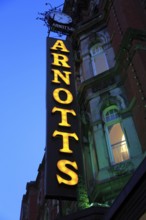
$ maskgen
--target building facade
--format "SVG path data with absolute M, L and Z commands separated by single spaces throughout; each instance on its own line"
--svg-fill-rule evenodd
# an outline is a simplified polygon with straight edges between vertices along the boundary
M 22 200 L 21 220 L 29 219 L 27 220 L 70 219 L 127 219 L 124 215 L 126 209 L 122 203 L 126 203 L 129 208 L 129 219 L 133 219 L 131 212 L 135 214 L 137 220 L 146 212 L 145 206 L 146 200 L 141 195 L 146 195 L 146 191 L 144 185 L 146 174 L 144 166 L 145 162 L 146 140 L 146 73 L 146 2 L 142 0 L 114 0 L 110 1 L 104 0 L 73 0 L 65 2 L 63 11 L 72 17 L 75 30 L 67 39 L 72 42 L 72 48 L 74 56 L 74 73 L 76 81 L 76 88 L 80 119 L 81 137 L 81 145 L 83 160 L 84 173 L 82 174 L 86 187 L 86 191 L 89 201 L 88 207 L 95 206 L 81 211 L 80 212 L 78 201 L 72 201 L 46 200 L 44 197 L 43 185 L 44 177 L 44 158 L 40 167 L 36 181 L 27 184 L 27 191 Z M 131 200 L 135 201 L 139 199 L 141 206 L 139 206 L 137 214 L 130 206 L 130 193 L 134 194 Z M 71 213 L 77 213 L 68 217 L 67 217 Z M 136 186 L 139 192 L 135 190 Z

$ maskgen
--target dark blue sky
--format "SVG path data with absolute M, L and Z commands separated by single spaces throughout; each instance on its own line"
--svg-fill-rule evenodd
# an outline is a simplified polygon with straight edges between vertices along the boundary
M 46 11 L 49 8 L 45 5 L 46 1 L 42 0 L 33 1 L 35 0 L 0 0 L 0 84 L 0 155 L 0 220 L 18 220 L 20 215 L 21 202 L 23 194 L 26 192 L 26 183 L 35 179 L 37 175 L 37 170 L 40 163 L 41 163 L 44 152 L 45 144 L 46 111 L 45 107 L 46 75 L 46 46 L 47 28 L 44 26 L 42 21 L 36 20 L 37 13 Z M 63 0 L 54 0 L 52 4 L 53 6 L 57 6 L 63 3 Z

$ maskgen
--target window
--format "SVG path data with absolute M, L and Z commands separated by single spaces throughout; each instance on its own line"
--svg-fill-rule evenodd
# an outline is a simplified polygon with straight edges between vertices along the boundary
M 96 75 L 97 75 L 109 69 L 109 64 L 108 66 L 107 58 L 102 46 L 98 44 L 95 44 L 91 49 L 90 51 L 91 55 L 91 59 L 93 70 L 93 74 Z
M 129 154 L 128 147 L 126 139 L 123 128 L 122 128 L 120 115 L 117 106 L 114 105 L 107 108 L 103 111 L 103 117 L 105 124 L 105 129 L 107 142 L 110 160 L 112 164 L 114 164 L 122 162 L 129 159 Z

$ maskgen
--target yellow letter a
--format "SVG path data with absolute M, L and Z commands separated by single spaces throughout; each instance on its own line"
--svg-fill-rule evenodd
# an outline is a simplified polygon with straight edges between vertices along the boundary
M 66 47 L 62 40 L 57 40 L 55 44 L 54 43 L 53 47 L 50 48 L 53 50 L 59 50 L 63 52 L 69 52 Z

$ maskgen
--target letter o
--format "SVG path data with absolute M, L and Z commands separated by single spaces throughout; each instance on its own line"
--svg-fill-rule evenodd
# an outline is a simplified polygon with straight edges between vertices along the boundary
M 73 100 L 73 96 L 69 90 L 62 88 L 58 88 L 53 91 L 53 96 L 55 100 L 59 103 L 64 104 L 70 104 Z M 64 100 L 61 99 L 59 95 L 60 92 L 64 92 L 66 95 L 66 99 Z

